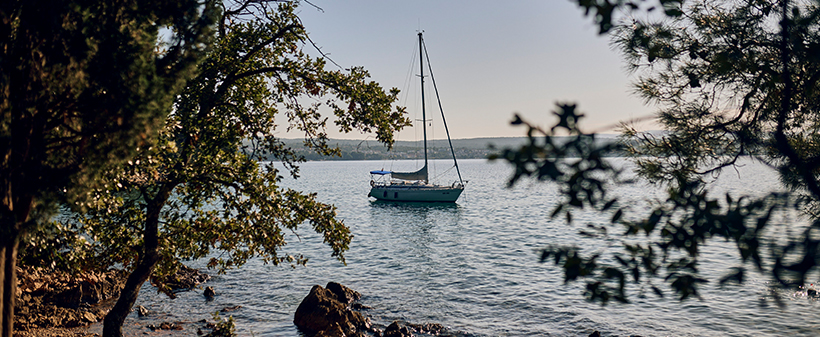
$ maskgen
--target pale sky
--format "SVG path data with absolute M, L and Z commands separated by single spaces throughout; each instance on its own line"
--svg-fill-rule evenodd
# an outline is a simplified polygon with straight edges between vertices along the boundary
M 364 66 L 383 87 L 396 87 L 405 91 L 409 68 L 417 46 L 417 30 L 422 30 L 452 138 L 503 137 L 523 137 L 525 129 L 508 125 L 515 112 L 540 125 L 548 126 L 556 102 L 575 102 L 587 117 L 582 122 L 583 129 L 615 133 L 606 127 L 624 120 L 648 116 L 652 110 L 630 91 L 630 76 L 625 69 L 619 53 L 611 48 L 608 37 L 599 35 L 593 21 L 568 0 L 458 1 L 426 0 L 402 1 L 374 0 L 311 0 L 323 12 L 303 2 L 299 15 L 313 41 L 332 59 L 343 67 Z M 355 132 L 348 134 L 331 133 L 331 138 L 364 139 L 368 136 Z M 418 136 L 411 129 L 397 136 L 402 140 L 416 140 Z M 402 101 L 413 119 L 417 102 Z M 445 138 L 443 127 L 434 126 L 434 138 Z M 412 86 L 418 87 L 418 78 L 412 76 Z

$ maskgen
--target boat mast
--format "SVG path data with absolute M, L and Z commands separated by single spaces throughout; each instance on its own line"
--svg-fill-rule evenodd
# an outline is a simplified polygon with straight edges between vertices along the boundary
M 419 42 L 420 60 L 420 64 L 421 92 L 422 118 L 423 125 L 424 159 L 424 167 L 426 171 L 428 165 L 427 142 L 426 124 L 427 124 L 425 108 L 424 89 L 424 74 L 423 55 L 423 51 L 422 32 L 418 32 Z M 425 183 L 429 182 L 426 174 L 425 176 Z

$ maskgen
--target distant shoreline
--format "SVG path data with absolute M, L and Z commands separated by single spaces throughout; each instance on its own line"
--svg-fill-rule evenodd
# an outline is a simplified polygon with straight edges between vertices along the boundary
M 389 152 L 385 145 L 375 140 L 361 140 L 329 139 L 328 144 L 339 148 L 342 156 L 324 156 L 317 154 L 303 145 L 304 139 L 292 139 L 282 138 L 282 142 L 295 151 L 296 155 L 304 157 L 308 161 L 371 160 L 394 160 L 423 158 L 423 147 L 420 141 L 396 141 Z M 528 137 L 487 137 L 483 138 L 453 139 L 452 144 L 457 159 L 487 159 L 492 153 L 499 153 L 505 149 L 516 149 L 528 143 Z M 428 159 L 450 159 L 452 156 L 447 139 L 428 140 Z M 600 135 L 600 142 L 605 143 L 616 141 L 616 135 Z M 566 137 L 555 137 L 560 139 Z

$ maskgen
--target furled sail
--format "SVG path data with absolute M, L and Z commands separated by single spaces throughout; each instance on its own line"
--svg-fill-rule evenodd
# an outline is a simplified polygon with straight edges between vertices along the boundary
M 428 181 L 428 175 L 427 164 L 416 172 L 392 172 L 391 174 L 392 178 L 396 179 L 407 180 L 421 180 Z

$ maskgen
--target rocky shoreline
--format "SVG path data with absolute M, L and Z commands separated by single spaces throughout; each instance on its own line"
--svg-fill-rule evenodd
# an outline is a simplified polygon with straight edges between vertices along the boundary
M 361 298 L 361 294 L 347 287 L 335 282 L 329 282 L 324 289 L 319 285 L 313 286 L 309 293 L 299 305 L 294 315 L 294 323 L 305 335 L 317 337 L 341 337 L 345 336 L 366 337 L 400 337 L 423 336 L 463 336 L 459 333 L 451 331 L 440 324 L 434 323 L 418 324 L 394 322 L 387 326 L 372 323 L 362 312 L 372 308 L 358 302 Z
M 126 271 L 112 269 L 104 272 L 84 272 L 75 274 L 38 268 L 28 267 L 24 268 L 18 267 L 17 272 L 18 283 L 15 306 L 14 337 L 98 336 L 100 334 L 90 331 L 91 325 L 102 321 L 117 299 L 127 277 Z M 194 269 L 185 267 L 180 269 L 170 282 L 172 293 L 194 289 L 198 284 L 207 280 L 209 276 Z M 144 327 L 152 331 L 161 330 L 174 331 L 191 322 L 161 322 L 156 324 L 149 324 Z M 198 331 L 208 330 L 212 333 L 219 328 L 215 323 L 201 321 L 197 323 Z M 134 308 L 141 317 L 151 314 L 147 309 L 138 306 Z
M 14 324 L 15 336 L 40 336 L 65 335 L 58 333 L 62 330 L 70 330 L 73 335 L 85 336 L 82 328 L 103 319 L 112 305 L 124 283 L 126 275 L 123 271 L 113 270 L 102 272 L 88 272 L 75 275 L 65 272 L 52 271 L 41 268 L 23 268 L 17 267 L 18 282 Z
M 102 320 L 114 303 L 127 276 L 122 270 L 110 270 L 102 273 L 91 272 L 74 275 L 68 273 L 48 271 L 41 268 L 18 268 L 17 304 L 15 310 L 15 337 L 98 336 L 101 331 L 91 332 L 90 325 Z M 374 309 L 359 302 L 362 297 L 360 293 L 336 282 L 330 282 L 324 287 L 315 284 L 294 313 L 294 323 L 305 336 L 314 337 L 412 337 L 434 336 L 461 337 L 470 335 L 436 323 L 416 323 L 395 321 L 386 325 L 372 322 L 370 312 Z M 161 322 L 145 325 L 142 333 L 161 334 L 172 335 L 181 330 L 196 331 L 197 335 L 230 335 L 233 323 L 230 318 L 213 323 L 203 320 L 195 322 Z M 183 268 L 174 277 L 178 287 L 174 287 L 173 292 L 190 290 L 208 279 L 208 275 L 191 268 Z M 148 309 L 138 306 L 134 309 L 141 317 L 152 315 Z M 206 300 L 214 296 L 214 288 L 206 287 L 203 294 Z M 222 314 L 241 308 L 237 306 L 221 309 Z M 594 331 L 589 337 L 599 337 L 601 333 Z
M 314 285 L 298 307 L 294 315 L 294 325 L 307 336 L 318 337 L 419 337 L 426 336 L 463 337 L 468 335 L 459 331 L 454 331 L 449 328 L 437 323 L 413 324 L 415 323 L 394 321 L 387 326 L 372 323 L 366 312 L 372 308 L 358 302 L 361 298 L 361 294 L 347 287 L 335 282 L 329 282 L 324 288 L 319 285 Z M 595 331 L 588 337 L 601 337 L 600 332 Z

